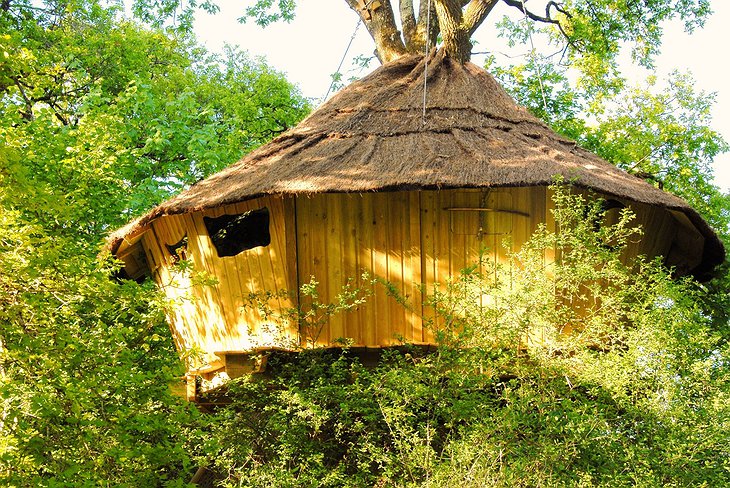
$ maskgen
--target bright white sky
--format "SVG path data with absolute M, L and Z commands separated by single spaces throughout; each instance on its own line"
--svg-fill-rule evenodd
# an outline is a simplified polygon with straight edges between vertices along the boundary
M 296 19 L 291 24 L 277 23 L 263 29 L 250 22 L 241 26 L 237 21 L 243 9 L 240 0 L 218 0 L 222 10 L 214 16 L 199 14 L 194 28 L 200 41 L 212 51 L 220 51 L 226 43 L 237 46 L 255 56 L 264 56 L 269 64 L 286 75 L 289 80 L 299 86 L 304 96 L 313 100 L 315 105 L 327 92 L 331 80 L 330 75 L 336 71 L 358 22 L 356 14 L 349 9 L 344 0 L 299 0 Z M 666 26 L 662 54 L 657 61 L 657 75 L 661 76 L 676 69 L 693 74 L 698 89 L 716 93 L 716 104 L 713 110 L 713 128 L 722 134 L 726 141 L 730 141 L 730 74 L 728 51 L 730 47 L 730 0 L 710 0 L 714 12 L 703 29 L 698 29 L 691 36 L 685 33 L 680 21 Z M 374 46 L 364 27 L 360 26 L 342 69 L 345 78 L 367 74 L 362 72 L 348 72 L 350 59 L 359 54 L 370 55 Z M 730 152 L 715 159 L 716 184 L 726 191 L 730 191 Z M 492 48 L 496 30 L 487 20 L 477 33 L 476 38 L 484 40 L 475 47 L 476 51 Z M 500 4 L 492 14 L 496 18 L 512 10 Z M 528 47 L 519 47 L 510 52 L 511 56 L 528 53 Z M 483 56 L 472 56 L 472 62 L 483 66 Z M 636 70 L 634 83 L 639 83 L 645 74 Z M 378 66 L 375 59 L 370 70 Z

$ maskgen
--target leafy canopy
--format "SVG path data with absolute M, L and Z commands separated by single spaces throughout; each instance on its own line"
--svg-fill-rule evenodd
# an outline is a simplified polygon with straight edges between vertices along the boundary
M 148 284 L 113 280 L 118 265 L 97 256 L 108 233 L 145 209 L 222 167 L 296 123 L 308 111 L 308 105 L 291 84 L 260 60 L 253 60 L 233 48 L 218 56 L 209 55 L 186 33 L 147 27 L 121 17 L 120 7 L 102 2 L 29 2 L 12 0 L 0 3 L 0 479 L 2 486 L 184 486 L 195 470 L 192 455 L 204 442 L 201 429 L 206 422 L 193 407 L 170 393 L 183 371 L 165 322 L 166 304 Z

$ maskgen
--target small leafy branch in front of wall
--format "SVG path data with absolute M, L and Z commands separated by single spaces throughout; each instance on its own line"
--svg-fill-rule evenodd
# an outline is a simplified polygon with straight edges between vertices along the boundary
M 190 290 L 196 287 L 211 287 L 219 284 L 219 280 L 209 272 L 196 269 L 194 263 L 187 255 L 186 245 L 187 241 L 187 235 L 184 240 L 174 246 L 167 246 L 171 253 L 170 264 L 170 280 L 165 283 L 161 283 L 161 288 L 173 288 L 183 290 Z M 182 298 L 186 300 L 194 300 L 189 294 Z
M 481 249 L 477 261 L 444 282 L 420 287 L 424 310 L 414 308 L 392 283 L 378 279 L 389 295 L 408 310 L 422 316 L 424 327 L 432 331 L 436 343 L 446 348 L 464 350 L 489 349 L 491 357 L 499 351 L 512 358 L 525 354 L 549 357 L 572 356 L 584 348 L 607 349 L 624 343 L 636 302 L 656 284 L 655 277 L 665 274 L 660 261 L 650 261 L 637 257 L 632 265 L 624 264 L 625 249 L 643 232 L 633 223 L 634 217 L 629 208 L 622 209 L 615 224 L 603 225 L 605 206 L 602 201 L 571 192 L 570 186 L 557 183 L 551 186 L 554 204 L 555 232 L 542 223 L 518 251 L 513 251 L 509 239 L 503 242 L 505 261 L 495 259 L 493 250 Z
M 319 289 L 320 284 L 313 275 L 308 282 L 301 285 L 296 296 L 289 290 L 269 291 L 250 293 L 244 297 L 243 311 L 255 310 L 264 321 L 268 321 L 278 337 L 279 346 L 288 349 L 304 349 L 317 347 L 324 327 L 333 316 L 354 310 L 365 303 L 372 292 L 372 286 L 377 281 L 364 272 L 359 279 L 360 286 L 356 286 L 356 280 L 351 277 L 331 302 L 323 302 Z M 274 305 L 297 297 L 298 306 L 280 308 Z M 337 338 L 332 341 L 342 346 L 349 344 L 348 338 Z M 285 332 L 294 328 L 299 331 L 299 338 L 293 338 Z

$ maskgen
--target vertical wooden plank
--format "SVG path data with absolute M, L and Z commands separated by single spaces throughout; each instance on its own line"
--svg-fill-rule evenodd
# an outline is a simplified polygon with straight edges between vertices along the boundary
M 342 228 L 340 236 L 340 241 L 342 260 L 342 272 L 345 280 L 352 279 L 352 285 L 362 292 L 364 284 L 361 278 L 362 272 L 359 261 L 358 244 L 360 240 L 358 233 L 358 212 L 362 205 L 362 196 L 358 194 L 347 194 L 342 200 L 341 214 Z M 344 326 L 344 336 L 352 341 L 354 345 L 362 345 L 362 340 L 360 322 L 362 305 L 347 313 L 343 314 Z
M 450 224 L 450 213 L 444 209 L 452 205 L 452 191 L 440 191 L 438 195 L 439 196 L 438 205 L 436 209 L 436 220 L 437 235 L 436 245 L 439 258 L 435 277 L 439 287 L 443 287 L 451 275 L 451 271 L 453 267 L 453 254 Z
M 515 220 L 519 217 L 512 213 L 499 211 L 491 213 L 495 218 L 496 241 L 495 254 L 495 262 L 503 264 L 507 262 L 509 252 L 513 249 L 512 242 L 514 236 Z M 498 210 L 516 210 L 513 197 L 511 193 L 512 189 L 504 188 L 492 193 L 492 200 L 488 203 L 488 207 Z
M 373 203 L 373 247 L 374 275 L 380 278 L 388 280 L 389 257 L 388 252 L 388 235 L 390 231 L 390 225 L 387 220 L 387 199 L 383 198 L 383 194 L 375 193 L 370 195 Z M 375 344 L 382 346 L 390 345 L 392 341 L 392 328 L 389 320 L 389 310 L 387 293 L 381 285 L 375 288 L 374 300 L 375 310 Z
M 181 219 L 188 233 L 188 259 L 191 263 L 194 272 L 202 272 L 212 276 L 211 268 L 206 263 L 205 249 L 201 248 L 200 241 L 206 238 L 206 234 L 200 236 L 193 220 L 193 217 L 189 214 L 183 214 Z M 196 317 L 197 326 L 202 327 L 203 320 L 202 309 L 208 310 L 218 306 L 217 292 L 214 287 L 208 286 L 199 286 L 193 288 L 193 295 L 200 304 L 197 308 L 198 310 Z
M 288 275 L 286 255 L 285 224 L 285 209 L 283 197 L 267 197 L 270 210 L 270 228 L 271 242 L 268 252 L 274 274 L 275 284 L 277 290 L 288 290 Z
M 227 330 L 230 340 L 229 351 L 244 350 L 256 344 L 262 330 L 261 324 L 262 320 L 261 315 L 258 311 L 256 303 L 248 303 L 247 297 L 251 294 L 261 294 L 267 290 L 262 274 L 261 267 L 260 248 L 254 248 L 239 253 L 234 256 L 218 257 L 218 262 L 224 266 L 228 281 L 228 291 L 230 295 L 226 303 L 232 310 L 231 318 L 227 325 Z M 261 207 L 257 199 L 252 201 L 241 202 L 223 208 L 220 214 L 238 215 Z
M 159 253 L 153 250 L 158 246 L 151 225 L 150 229 L 143 234 L 141 241 L 150 270 L 152 278 L 159 287 L 162 287 L 163 282 L 161 274 Z M 168 314 L 167 317 L 170 328 L 172 334 L 178 350 L 183 350 L 188 347 L 186 334 L 183 325 L 175 315 Z
M 176 290 L 182 295 L 188 295 L 180 305 L 181 324 L 184 329 L 184 333 L 186 336 L 186 350 L 196 345 L 200 346 L 205 343 L 204 334 L 201 334 L 200 327 L 202 306 L 198 294 L 199 290 L 192 286 L 189 278 L 186 278 L 182 284 L 188 288 L 186 291 L 180 289 Z M 195 257 L 189 244 L 186 252 L 188 261 L 192 263 L 193 270 L 196 270 Z M 178 216 L 177 221 L 184 221 L 184 216 Z M 179 223 L 180 227 L 185 228 L 184 223 Z
M 327 214 L 325 201 L 322 195 L 315 195 L 307 198 L 300 197 L 297 202 L 297 226 L 298 236 L 297 240 L 298 260 L 300 271 L 300 279 L 302 283 L 309 283 L 313 276 L 319 283 L 320 300 L 325 301 L 329 296 L 329 290 L 327 282 L 326 256 Z M 301 332 L 315 335 L 319 332 L 316 343 L 319 345 L 325 345 L 329 343 L 328 327 L 326 323 L 321 332 L 314 330 Z M 300 296 L 300 302 L 305 310 L 310 306 L 311 302 L 309 298 Z
M 299 291 L 299 287 L 309 282 L 313 272 L 312 265 L 313 258 L 312 253 L 310 233 L 311 225 L 310 219 L 311 207 L 311 197 L 307 196 L 297 196 L 296 199 L 296 255 L 298 275 L 298 282 L 297 299 L 300 307 L 303 311 L 311 304 L 311 300 L 307 297 L 300 295 Z M 305 346 L 307 338 L 304 335 L 305 331 L 300 330 L 300 345 Z
M 437 226 L 438 191 L 425 191 L 420 193 L 421 249 L 422 277 L 424 293 L 422 300 L 422 316 L 424 321 L 435 321 L 435 314 L 432 305 L 434 287 L 437 281 L 437 271 L 439 264 L 439 258 L 437 240 L 438 235 Z M 433 329 L 424 327 L 424 337 L 429 339 L 433 338 Z
M 358 244 L 358 261 L 360 268 L 367 272 L 371 278 L 376 277 L 376 263 L 378 259 L 374 246 L 375 224 L 375 212 L 373 202 L 374 194 L 368 193 L 361 196 L 360 207 L 357 217 L 357 225 L 360 230 Z M 371 294 L 365 307 L 360 310 L 358 327 L 362 345 L 376 345 L 376 330 L 377 318 L 376 293 L 379 286 L 369 285 Z
M 270 244 L 262 249 L 264 258 L 268 263 L 268 267 L 271 272 L 271 287 L 278 292 L 287 289 L 286 281 L 286 271 L 284 258 L 285 254 L 283 238 L 283 211 L 284 211 L 282 199 L 277 197 L 269 196 L 261 199 L 264 204 L 270 209 L 270 228 L 269 228 L 271 240 Z M 290 306 L 290 302 L 284 299 L 277 298 L 277 307 L 280 309 L 286 306 Z
M 623 257 L 626 262 L 640 254 L 647 256 L 649 259 L 661 255 L 666 256 L 671 246 L 676 231 L 676 227 L 670 213 L 666 209 L 643 204 L 631 203 L 631 210 L 637 215 L 633 223 L 643 229 L 643 235 L 641 240 L 633 243 L 628 246 L 629 248 Z
M 312 197 L 313 206 L 314 212 L 311 233 L 311 244 L 313 251 L 313 265 L 314 275 L 319 284 L 320 301 L 324 304 L 330 303 L 334 295 L 336 285 L 328 280 L 328 265 L 329 265 L 327 244 L 330 228 L 329 224 L 330 218 L 328 204 L 328 195 L 319 194 Z M 317 344 L 321 346 L 325 346 L 329 345 L 332 339 L 330 332 L 330 325 L 328 320 L 318 329 L 312 331 L 317 338 Z
M 203 315 L 200 325 L 201 335 L 207 339 L 206 350 L 224 350 L 228 347 L 225 342 L 225 322 L 220 285 L 205 286 L 205 292 L 208 298 L 206 309 L 201 311 Z M 203 270 L 220 282 L 225 279 L 215 264 L 216 252 L 208 235 L 203 219 L 203 213 L 187 214 L 188 219 L 188 228 L 195 229 L 195 233 L 188 242 L 194 239 L 200 255 Z
M 293 197 L 287 196 L 281 197 L 270 197 L 272 201 L 272 207 L 276 209 L 275 215 L 272 214 L 272 244 L 275 244 L 275 251 L 272 256 L 272 264 L 276 273 L 278 289 L 287 292 L 286 298 L 280 300 L 280 306 L 286 308 L 297 307 L 298 283 L 296 272 L 296 236 L 294 232 L 295 226 L 295 209 Z M 294 323 L 289 323 L 287 328 L 281 332 L 286 333 L 286 338 L 289 342 L 298 340 L 298 332 Z
M 420 288 L 422 282 L 421 235 L 421 226 L 420 191 L 413 191 L 408 193 L 408 208 L 406 219 L 407 233 L 408 237 L 405 251 L 405 271 L 404 282 L 411 311 L 407 313 L 407 321 L 409 325 L 409 335 L 411 340 L 419 343 L 425 341 L 422 319 L 422 299 Z
M 286 196 L 283 201 L 284 213 L 284 228 L 285 254 L 287 281 L 287 289 L 291 291 L 293 304 L 298 307 L 299 288 L 300 284 L 298 265 L 297 252 L 297 197 L 293 196 Z
M 324 248 L 326 256 L 326 272 L 325 277 L 327 288 L 326 302 L 330 303 L 334 302 L 337 296 L 341 293 L 346 282 L 346 278 L 343 274 L 342 226 L 343 228 L 342 212 L 347 196 L 342 194 L 329 194 L 323 199 L 327 213 L 326 228 L 326 236 L 324 240 Z M 329 317 L 328 324 L 328 344 L 345 337 L 345 314 L 338 313 Z
M 441 235 L 447 245 L 444 254 L 448 261 L 448 276 L 457 276 L 459 271 L 463 266 L 465 259 L 465 237 L 468 232 L 475 232 L 473 217 L 477 214 L 446 210 L 449 208 L 470 206 L 467 200 L 468 195 L 464 192 L 458 192 L 451 190 L 441 192 L 442 198 L 442 202 L 440 210 L 445 222 L 448 222 L 448 226 L 444 227 L 444 231 Z
M 247 202 L 248 206 L 244 208 L 236 207 L 240 210 L 247 211 L 255 210 L 266 207 L 269 211 L 269 227 L 270 243 L 266 246 L 262 246 L 242 252 L 248 262 L 249 267 L 258 271 L 261 281 L 254 292 L 270 292 L 275 294 L 267 303 L 273 313 L 274 317 L 281 317 L 283 310 L 291 306 L 291 301 L 278 296 L 279 292 L 286 289 L 286 272 L 282 257 L 285 253 L 282 237 L 283 233 L 283 204 L 281 198 L 270 196 L 266 196 Z M 280 346 L 285 345 L 280 342 L 289 336 L 289 331 L 283 328 L 285 324 L 281 323 L 281 319 L 266 319 L 259 314 L 257 326 L 257 340 L 262 343 Z M 271 337 L 269 329 L 271 324 L 276 325 L 276 335 Z
M 404 244 L 403 233 L 404 223 L 403 219 L 404 193 L 400 192 L 379 194 L 385 223 L 379 227 L 386 236 L 385 245 L 385 251 L 387 258 L 387 279 L 393 288 L 394 292 L 403 296 L 405 292 L 403 284 L 403 248 Z M 385 319 L 389 326 L 388 335 L 385 340 L 391 343 L 397 343 L 399 338 L 406 338 L 404 314 L 403 308 L 394 297 L 386 296 Z
M 175 260 L 167 246 L 178 242 L 185 234 L 184 229 L 178 224 L 179 216 L 167 216 L 157 220 L 155 224 L 163 266 L 167 273 L 165 288 L 166 295 L 175 303 L 174 309 L 175 321 L 178 325 L 179 334 L 186 336 L 186 342 L 197 345 L 198 339 L 191 337 L 193 331 L 197 332 L 197 323 L 198 313 L 195 301 L 195 294 L 189 274 L 180 272 L 180 268 L 175 264 Z
M 219 342 L 223 350 L 235 350 L 241 346 L 247 345 L 248 334 L 238 327 L 238 316 L 235 298 L 241 294 L 237 270 L 235 263 L 235 257 L 219 257 L 214 246 L 211 246 L 211 263 L 219 282 L 217 287 L 220 294 L 220 306 L 223 330 L 218 331 L 220 338 Z M 204 212 L 204 216 L 215 217 L 220 217 L 226 214 L 225 208 L 218 207 Z

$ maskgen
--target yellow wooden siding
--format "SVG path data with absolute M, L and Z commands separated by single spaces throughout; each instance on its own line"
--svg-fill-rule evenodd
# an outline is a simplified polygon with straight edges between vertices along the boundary
M 211 353 L 244 351 L 256 348 L 291 346 L 300 341 L 300 332 L 291 322 L 279 337 L 270 334 L 270 324 L 285 325 L 274 318 L 264 318 L 255 307 L 242 309 L 249 294 L 287 290 L 293 293 L 287 297 L 273 296 L 267 303 L 276 315 L 300 302 L 304 310 L 308 307 L 307 298 L 297 296 L 297 289 L 313 277 L 319 282 L 320 302 L 331 303 L 347 283 L 370 292 L 366 304 L 331 317 L 320 331 L 307 331 L 319 346 L 336 345 L 339 338 L 349 340 L 353 345 L 373 347 L 410 343 L 434 343 L 433 332 L 424 326 L 422 317 L 433 318 L 433 313 L 425 304 L 419 288 L 424 285 L 427 294 L 478 261 L 481 251 L 490 266 L 521 265 L 509 263 L 508 254 L 521 248 L 541 222 L 554 231 L 552 192 L 545 187 L 520 187 L 512 188 L 312 195 L 293 197 L 264 197 L 208 211 L 157 219 L 141 240 L 153 277 L 162 286 L 171 302 L 170 321 L 178 346 L 183 350 L 197 347 L 208 353 L 206 360 L 212 364 L 218 359 Z M 227 257 L 219 258 L 204 225 L 203 216 L 216 217 L 226 214 L 238 214 L 264 207 L 269 208 L 271 244 Z M 623 258 L 629 263 L 639 255 L 653 256 L 688 250 L 694 235 L 677 242 L 677 232 L 688 232 L 671 211 L 646 205 L 630 204 L 637 216 L 636 224 L 644 226 L 644 237 L 629 244 Z M 166 246 L 174 244 L 188 234 L 188 258 L 194 269 L 218 280 L 215 286 L 194 285 L 186 275 L 179 273 Z M 397 294 L 408 302 L 405 307 L 393 298 L 382 284 L 372 285 L 363 279 L 363 272 L 392 284 Z M 548 278 L 557 252 L 548 248 L 543 259 Z M 530 337 L 540 341 L 539 330 Z
M 428 298 L 437 286 L 442 289 L 448 280 L 458 277 L 461 271 L 470 266 L 479 265 L 480 257 L 484 266 L 480 271 L 496 273 L 498 266 L 509 266 L 508 254 L 517 249 L 531 236 L 539 222 L 543 222 L 545 218 L 546 189 L 542 186 L 521 188 L 443 190 L 439 192 L 427 191 L 421 193 L 421 227 L 424 283 Z M 431 320 L 435 319 L 433 310 L 426 306 L 424 316 Z M 490 299 L 485 296 L 482 300 Z
M 179 275 L 171 264 L 170 256 L 165 244 L 178 242 L 181 236 L 171 235 L 174 231 L 160 220 L 154 223 L 149 231 L 144 234 L 142 241 L 153 278 L 165 293 L 168 300 L 167 313 L 169 322 L 176 344 L 180 350 L 186 350 L 199 342 L 196 336 L 196 319 L 201 311 L 199 305 L 192 300 L 189 279 L 184 275 Z
M 533 216 L 545 219 L 545 188 L 514 188 L 488 191 L 480 190 L 456 190 L 354 194 L 326 194 L 297 198 L 297 250 L 300 281 L 307 282 L 312 276 L 318 281 L 321 301 L 332 302 L 350 278 L 356 286 L 369 289 L 372 294 L 364 306 L 332 317 L 317 337 L 317 345 L 329 345 L 341 337 L 361 346 L 386 346 L 400 343 L 400 339 L 416 343 L 430 343 L 434 340 L 432 331 L 424 328 L 422 317 L 431 313 L 428 307 L 424 311 L 420 289 L 423 284 L 429 290 L 436 283 L 442 284 L 465 268 L 479 262 L 480 250 L 485 249 L 485 258 L 494 262 L 505 263 L 508 251 L 529 237 L 537 224 Z M 363 272 L 391 283 L 399 296 L 405 299 L 407 307 L 394 299 L 382 284 L 371 287 L 360 279 Z M 490 207 L 494 212 L 476 211 Z
M 235 204 L 194 215 L 203 223 L 203 217 L 217 217 L 227 214 L 234 215 L 266 207 L 269 211 L 269 232 L 271 239 L 269 244 L 244 251 L 234 256 L 219 257 L 208 235 L 204 233 L 210 272 L 219 278 L 218 288 L 221 298 L 221 308 L 225 318 L 225 334 L 228 339 L 219 351 L 243 351 L 265 346 L 287 347 L 297 340 L 297 329 L 286 320 L 286 310 L 295 306 L 291 298 L 276 296 L 281 292 L 296 290 L 297 284 L 292 282 L 286 250 L 287 232 L 284 215 L 285 205 L 283 197 L 263 197 Z M 266 318 L 259 310 L 258 304 L 265 304 L 272 314 Z M 274 294 L 271 298 L 264 297 L 265 291 Z
M 284 215 L 284 198 L 264 197 L 259 199 L 198 213 L 162 217 L 153 223 L 152 232 L 147 232 L 143 240 L 149 263 L 159 263 L 153 274 L 155 280 L 164 290 L 171 303 L 169 317 L 177 345 L 182 352 L 194 348 L 205 352 L 204 362 L 211 364 L 221 359 L 212 353 L 230 351 L 243 351 L 262 346 L 285 346 L 297 341 L 297 329 L 290 326 L 281 331 L 283 335 L 274 334 L 276 325 L 284 325 L 281 320 L 270 318 L 264 319 L 255 307 L 243 308 L 245 298 L 251 294 L 269 291 L 276 294 L 279 290 L 296 290 L 296 276 L 287 260 L 287 239 L 294 241 L 293 233 L 288 238 Z M 208 235 L 203 218 L 242 213 L 267 206 L 270 212 L 270 227 L 271 243 L 267 246 L 247 250 L 234 256 L 220 258 Z M 192 275 L 179 272 L 166 246 L 177 243 L 186 233 L 188 237 L 187 259 L 192 265 Z M 267 302 L 276 316 L 281 316 L 283 309 L 291 308 L 295 303 L 290 299 L 274 297 Z M 218 281 L 214 284 L 197 284 L 211 278 Z
M 372 294 L 364 305 L 348 312 L 332 316 L 317 338 L 317 345 L 331 345 L 339 339 L 346 339 L 358 346 L 387 346 L 401 343 L 401 339 L 407 342 L 424 342 L 420 319 L 420 298 L 416 290 L 421 282 L 420 241 L 417 194 L 400 192 L 395 193 L 341 194 L 326 194 L 297 198 L 297 240 L 299 277 L 301 282 L 308 282 L 311 276 L 319 282 L 320 300 L 326 303 L 333 302 L 350 279 L 352 286 L 369 290 Z M 397 303 L 383 285 L 370 286 L 362 277 L 363 272 L 391 283 L 399 296 L 414 303 L 415 313 Z M 302 296 L 303 307 L 309 306 Z

